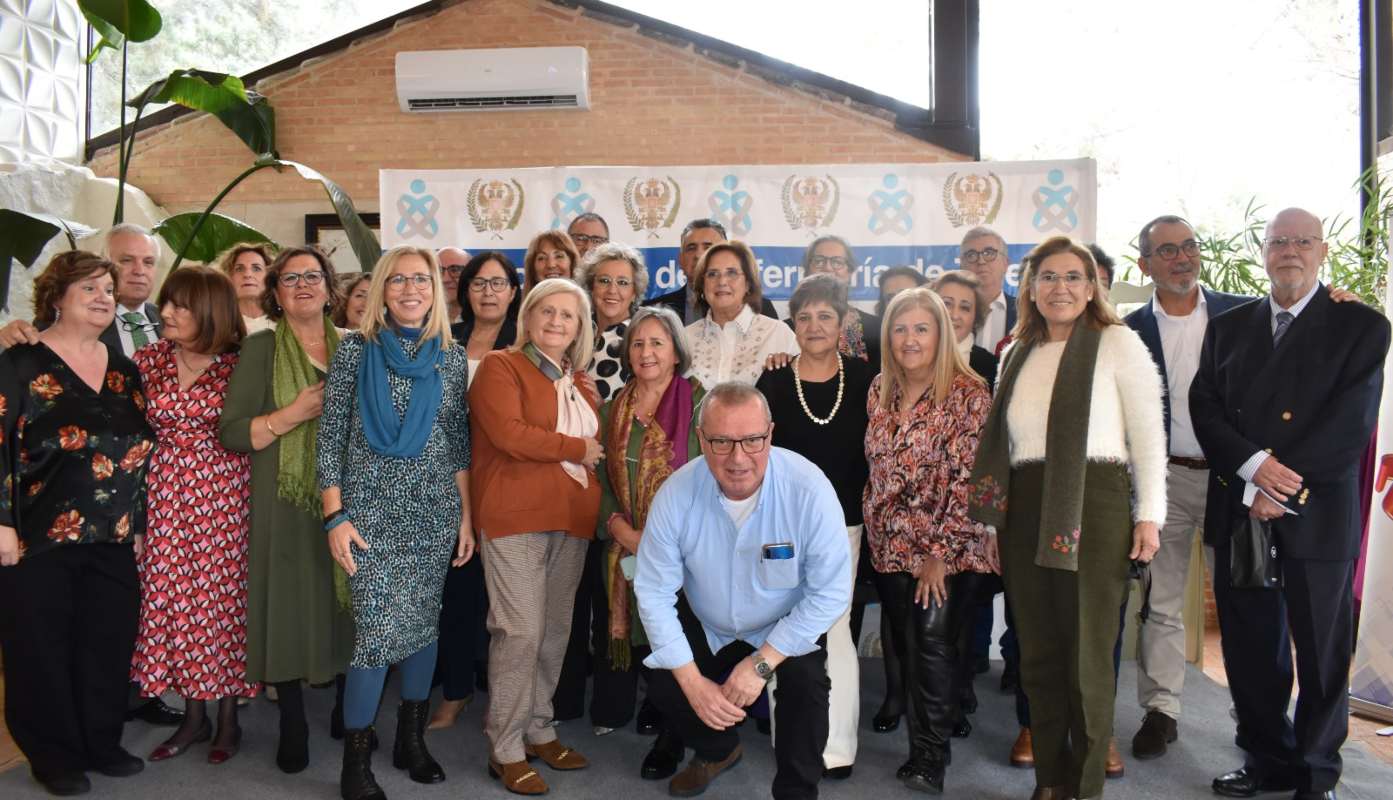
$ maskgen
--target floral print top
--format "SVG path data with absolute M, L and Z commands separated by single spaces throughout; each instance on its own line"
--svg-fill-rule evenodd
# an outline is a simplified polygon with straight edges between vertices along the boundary
M 145 399 L 134 363 L 110 346 L 106 373 L 100 391 L 94 391 L 54 352 L 42 343 L 19 345 L 0 354 L 0 525 L 17 528 L 21 558 L 29 558 L 57 547 L 85 543 L 128 542 L 145 531 L 146 504 L 145 477 L 155 438 L 145 418 Z
M 875 376 L 867 397 L 868 425 L 864 444 L 870 473 L 863 497 L 865 529 L 874 568 L 881 573 L 916 572 L 926 554 L 944 561 L 949 573 L 993 571 L 986 557 L 987 527 L 968 518 L 969 479 L 992 400 L 984 384 L 963 375 L 957 376 L 945 401 L 935 405 L 929 392 L 916 402 L 908 420 L 901 425 L 898 410 L 901 402 L 898 388 L 890 410 L 880 409 L 882 376 Z

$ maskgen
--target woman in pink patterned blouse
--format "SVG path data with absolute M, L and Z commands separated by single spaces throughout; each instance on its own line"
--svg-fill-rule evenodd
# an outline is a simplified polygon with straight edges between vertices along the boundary
M 987 575 L 999 571 L 994 533 L 967 517 L 969 478 L 991 401 L 985 382 L 970 370 L 957 348 L 944 303 L 927 288 L 916 288 L 897 295 L 888 307 L 882 332 L 882 373 L 873 380 L 867 401 L 869 420 L 865 442 L 870 474 L 863 500 L 865 523 L 879 595 L 892 623 L 887 634 L 901 662 L 910 739 L 910 758 L 896 774 L 910 789 L 941 792 L 958 705 L 955 668 L 958 637 Z

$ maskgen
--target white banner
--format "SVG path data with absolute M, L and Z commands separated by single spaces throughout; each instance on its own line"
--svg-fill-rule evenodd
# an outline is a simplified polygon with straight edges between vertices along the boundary
M 833 233 L 851 242 L 858 262 L 852 285 L 853 300 L 875 301 L 879 273 L 890 266 L 908 265 L 929 276 L 957 267 L 962 233 L 976 225 L 990 225 L 1005 237 L 1012 266 L 1006 280 L 1015 286 L 1019 261 L 1036 242 L 1061 233 L 1089 243 L 1096 232 L 1096 163 L 1089 158 L 1066 161 L 655 167 L 561 167 L 473 170 L 380 170 L 381 237 L 384 246 L 461 247 L 469 251 L 502 250 L 520 267 L 529 239 L 545 229 L 564 229 L 579 213 L 596 212 L 607 220 L 612 240 L 640 248 L 650 271 L 649 297 L 665 293 L 685 283 L 675 262 L 682 228 L 695 217 L 720 220 L 731 238 L 747 242 L 759 259 L 765 295 L 775 300 L 786 300 L 797 281 L 804 248 L 816 237 Z

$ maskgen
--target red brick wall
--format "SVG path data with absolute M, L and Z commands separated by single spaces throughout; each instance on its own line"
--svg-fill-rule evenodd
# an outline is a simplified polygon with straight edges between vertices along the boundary
M 281 156 L 308 164 L 341 184 L 365 208 L 376 207 L 379 168 L 481 168 L 501 166 L 917 162 L 962 160 L 966 157 L 896 131 L 888 115 L 775 84 L 742 69 L 719 63 L 693 51 L 539 0 L 466 0 L 424 18 L 400 22 L 392 31 L 360 40 L 350 48 L 256 86 L 275 106 Z M 591 111 L 406 114 L 399 111 L 394 85 L 394 56 L 397 50 L 582 45 L 590 52 Z M 251 154 L 214 118 L 190 115 L 140 136 L 129 179 L 165 207 L 201 206 L 251 162 Z M 319 187 L 293 176 L 261 173 L 241 185 L 229 199 L 232 204 L 323 200 Z M 114 175 L 115 149 L 99 152 L 89 165 L 100 175 Z

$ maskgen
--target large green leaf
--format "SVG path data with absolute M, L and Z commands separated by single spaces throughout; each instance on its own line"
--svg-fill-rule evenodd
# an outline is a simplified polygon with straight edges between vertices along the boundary
M 257 165 L 273 166 L 279 169 L 288 167 L 298 172 L 303 179 L 319 182 L 326 192 L 351 246 L 364 272 L 370 272 L 382 254 L 382 247 L 376 235 L 362 220 L 348 194 L 335 182 L 308 166 L 292 161 L 268 158 L 258 160 Z
M 84 225 L 47 214 L 6 209 L 0 209 L 0 308 L 8 308 L 8 291 L 13 260 L 17 259 L 27 267 L 32 267 L 48 243 L 61 232 L 65 233 L 71 248 L 76 249 L 76 240 L 93 234 L 94 230 Z
M 100 38 L 87 57 L 87 62 L 92 63 L 103 48 L 118 49 L 125 41 L 144 42 L 154 38 L 162 29 L 162 17 L 156 9 L 144 0 L 78 0 L 79 9 Z
M 196 69 L 179 69 L 156 81 L 128 102 L 128 106 L 141 110 L 147 105 L 173 102 L 193 110 L 213 114 L 258 156 L 276 155 L 275 144 L 274 111 L 265 97 L 254 91 L 247 90 L 239 77 Z
M 201 225 L 196 224 L 203 213 L 189 212 L 171 216 L 155 226 L 152 232 L 162 237 L 175 252 L 182 252 L 184 258 L 208 264 L 233 245 L 242 242 L 272 242 L 266 235 L 238 220 L 218 213 L 209 213 Z M 198 229 L 195 235 L 194 230 L 196 225 Z

